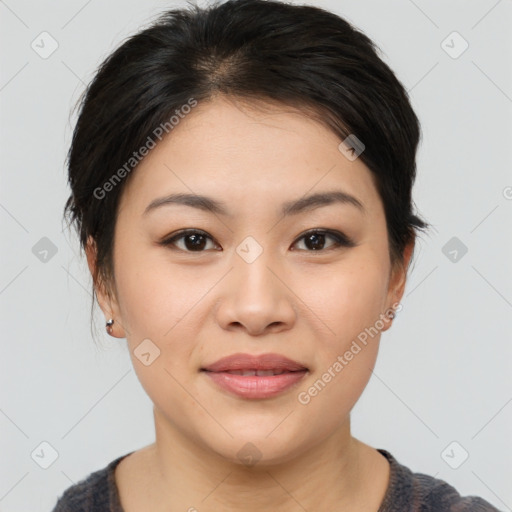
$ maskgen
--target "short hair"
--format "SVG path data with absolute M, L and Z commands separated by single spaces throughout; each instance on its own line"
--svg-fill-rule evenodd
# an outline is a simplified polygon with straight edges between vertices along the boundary
M 198 104 L 205 103 L 220 95 L 249 102 L 260 102 L 290 107 L 320 122 L 343 140 L 353 134 L 366 146 L 359 157 L 370 170 L 385 211 L 391 263 L 400 262 L 406 245 L 415 239 L 416 231 L 429 225 L 413 212 L 412 190 L 416 173 L 416 152 L 420 137 L 420 124 L 410 104 L 407 92 L 389 67 L 378 55 L 379 49 L 364 33 L 336 14 L 314 6 L 288 4 L 273 0 L 228 0 L 203 8 L 196 6 L 166 11 L 146 28 L 131 36 L 105 59 L 80 99 L 79 112 L 67 158 L 70 193 L 63 212 L 78 231 L 81 247 L 85 249 L 89 236 L 94 240 L 97 251 L 95 282 L 99 275 L 106 284 L 113 278 L 113 239 L 119 201 L 124 187 L 134 173 L 117 173 L 124 176 L 112 184 L 112 178 L 154 134 L 157 127 L 168 124 L 170 118 L 193 98 Z M 111 183 L 108 193 L 98 193 L 107 182 Z

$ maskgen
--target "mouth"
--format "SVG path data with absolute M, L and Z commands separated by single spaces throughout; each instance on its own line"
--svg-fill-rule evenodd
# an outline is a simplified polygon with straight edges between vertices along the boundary
M 296 385 L 309 373 L 309 369 L 300 363 L 278 354 L 266 354 L 258 356 L 254 356 L 247 354 L 236 354 L 221 359 L 212 364 L 200 369 L 216 387 L 228 392 L 229 394 L 248 399 L 260 399 L 269 398 L 280 394 Z

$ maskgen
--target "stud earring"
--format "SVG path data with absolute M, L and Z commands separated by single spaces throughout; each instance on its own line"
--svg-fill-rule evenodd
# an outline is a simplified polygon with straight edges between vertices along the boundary
M 109 319 L 106 323 L 106 330 L 109 335 L 112 335 L 113 330 L 112 326 L 114 322 L 114 320 L 113 319 Z

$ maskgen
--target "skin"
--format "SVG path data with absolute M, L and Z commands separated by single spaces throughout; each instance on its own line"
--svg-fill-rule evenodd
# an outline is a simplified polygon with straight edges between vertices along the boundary
M 115 280 L 109 288 L 96 282 L 96 293 L 106 318 L 114 318 L 113 337 L 126 337 L 137 376 L 154 405 L 156 442 L 125 458 L 116 469 L 116 480 L 125 511 L 304 511 L 377 511 L 388 486 L 389 464 L 379 452 L 350 435 L 350 412 L 368 383 L 378 352 L 380 332 L 307 404 L 299 403 L 298 394 L 309 389 L 350 347 L 355 338 L 402 298 L 413 245 L 407 246 L 402 265 L 391 266 L 383 206 L 368 168 L 358 159 L 350 162 L 338 149 L 341 139 L 305 115 L 273 106 L 263 110 L 219 97 L 197 107 L 138 165 L 122 194 L 114 239 Z M 218 388 L 198 369 L 235 352 L 258 354 L 276 352 L 303 363 L 310 371 L 298 385 L 273 398 L 251 400 L 234 396 Z M 364 205 L 364 214 L 353 205 L 336 203 L 282 218 L 281 204 L 310 194 L 340 189 L 356 197 Z M 172 193 L 194 192 L 222 201 L 232 216 L 223 216 L 184 205 L 165 205 L 144 215 L 145 207 L 156 198 Z M 316 252 L 302 235 L 315 227 L 340 231 L 356 242 L 354 247 L 338 246 L 329 236 Z M 157 243 L 184 228 L 200 229 L 210 237 L 198 252 L 187 236 L 166 247 Z M 254 238 L 264 251 L 254 262 L 248 264 L 235 250 L 248 235 Z M 160 350 L 160 355 L 147 367 L 133 353 L 146 337 Z M 257 447 L 260 459 L 250 467 L 236 454 L 249 442 Z M 87 249 L 89 268 L 94 276 L 95 252 L 92 240 Z M 381 332 L 391 327 L 388 320 Z

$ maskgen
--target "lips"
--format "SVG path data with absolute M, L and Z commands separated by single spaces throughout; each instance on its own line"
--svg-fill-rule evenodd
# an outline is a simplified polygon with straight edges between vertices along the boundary
M 300 363 L 279 354 L 269 353 L 257 356 L 242 353 L 238 353 L 227 357 L 220 359 L 213 363 L 202 368 L 202 371 L 231 373 L 236 375 L 255 376 L 253 375 L 262 376 L 277 375 L 288 372 L 304 371 L 308 369 Z
M 308 374 L 308 368 L 298 362 L 278 354 L 265 354 L 258 356 L 253 356 L 249 354 L 233 354 L 201 369 L 204 375 L 220 389 L 230 394 L 246 399 L 266 399 L 274 397 L 298 385 Z

